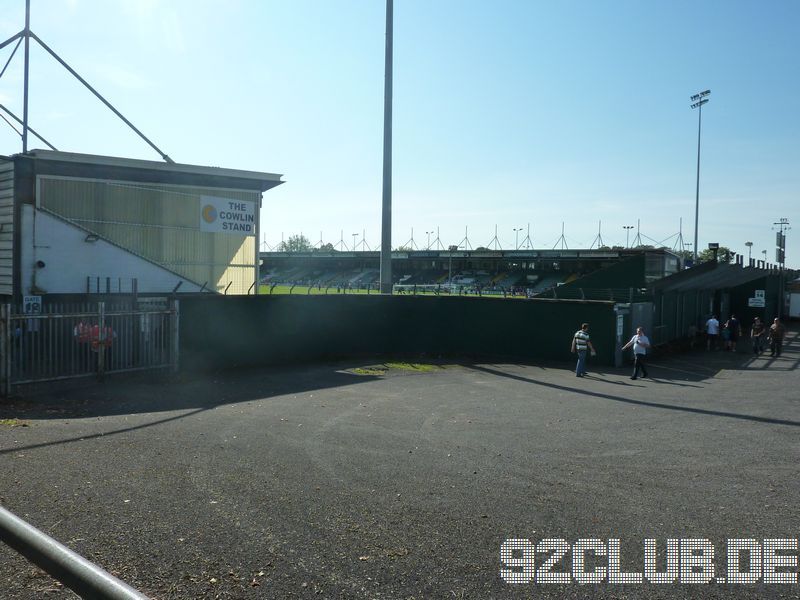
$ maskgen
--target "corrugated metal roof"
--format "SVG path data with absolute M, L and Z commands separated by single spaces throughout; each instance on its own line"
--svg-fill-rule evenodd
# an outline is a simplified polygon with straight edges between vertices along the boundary
M 701 270 L 699 266 L 693 277 L 691 269 L 675 275 L 675 280 L 671 281 L 667 278 L 658 283 L 658 290 L 664 292 L 712 289 L 722 289 L 735 287 L 754 280 L 760 279 L 773 274 L 771 270 L 751 268 L 745 268 L 735 264 L 718 264 L 713 268 L 707 267 Z

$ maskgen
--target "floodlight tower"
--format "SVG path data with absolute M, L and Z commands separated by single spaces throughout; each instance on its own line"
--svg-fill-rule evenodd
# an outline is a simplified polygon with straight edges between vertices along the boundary
M 693 263 L 697 264 L 698 234 L 699 204 L 699 188 L 700 166 L 700 151 L 701 129 L 702 106 L 709 101 L 710 90 L 706 90 L 690 97 L 692 109 L 698 108 L 698 139 L 697 162 L 696 204 L 695 219 L 695 225 L 693 251 Z
M 629 248 L 629 236 L 630 230 L 634 228 L 634 226 L 630 225 L 626 225 L 622 228 L 626 230 L 626 248 Z

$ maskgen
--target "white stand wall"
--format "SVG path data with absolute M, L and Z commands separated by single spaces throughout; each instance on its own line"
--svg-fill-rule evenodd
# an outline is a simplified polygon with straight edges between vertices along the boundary
M 21 217 L 22 240 L 21 249 L 22 294 L 43 293 L 87 293 L 87 277 L 100 277 L 100 291 L 105 292 L 106 278 L 111 277 L 111 291 L 117 291 L 119 279 L 122 278 L 122 292 L 130 292 L 131 278 L 138 279 L 138 293 L 170 293 L 182 281 L 179 292 L 200 292 L 200 286 L 192 283 L 172 272 L 101 239 L 93 242 L 86 242 L 87 232 L 47 213 L 37 210 L 32 205 L 23 205 Z M 42 269 L 36 266 L 37 260 L 46 263 Z

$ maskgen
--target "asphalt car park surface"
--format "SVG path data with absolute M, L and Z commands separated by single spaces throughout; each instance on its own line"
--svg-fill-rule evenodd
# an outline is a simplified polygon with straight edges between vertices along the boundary
M 660 558 L 668 538 L 705 538 L 714 544 L 722 574 L 727 538 L 800 538 L 797 477 L 800 454 L 800 341 L 795 329 L 779 359 L 701 350 L 659 358 L 649 364 L 651 379 L 630 380 L 628 369 L 593 369 L 581 380 L 564 364 L 441 364 L 425 368 L 345 363 L 181 376 L 178 381 L 109 380 L 103 384 L 63 386 L 0 402 L 0 504 L 153 598 L 687 598 L 799 598 L 799 584 L 577 584 L 507 583 L 501 575 L 500 549 L 507 538 L 528 539 L 534 545 L 547 538 L 621 540 L 622 570 L 642 571 L 644 538 L 656 538 Z M 5 546 L 0 546 L 0 598 L 71 597 L 71 593 Z M 552 570 L 570 572 L 570 558 Z

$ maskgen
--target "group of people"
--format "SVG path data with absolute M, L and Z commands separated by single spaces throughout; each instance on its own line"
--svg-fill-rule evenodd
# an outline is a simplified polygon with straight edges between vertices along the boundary
M 764 351 L 765 334 L 771 352 L 770 357 L 779 357 L 781 354 L 785 330 L 779 318 L 775 318 L 772 325 L 767 329 L 759 317 L 755 317 L 750 332 L 753 352 L 757 355 Z M 718 338 L 722 337 L 725 350 L 736 351 L 737 342 L 742 335 L 741 323 L 733 314 L 722 327 L 714 314 L 706 321 L 707 349 L 717 348 Z M 649 378 L 646 365 L 646 356 L 651 344 L 641 325 L 633 336 L 621 349 L 633 348 L 634 362 L 634 369 L 630 379 L 635 380 L 641 376 Z M 582 377 L 587 375 L 586 363 L 588 354 L 595 357 L 596 351 L 591 342 L 588 323 L 583 323 L 572 339 L 571 352 L 577 354 L 576 377 Z
M 707 349 L 709 350 L 718 348 L 720 337 L 723 342 L 723 349 L 727 351 L 736 351 L 738 340 L 742 334 L 741 324 L 734 314 L 722 325 L 714 314 L 705 323 L 707 342 Z
M 634 370 L 630 379 L 634 380 L 638 379 L 640 371 L 643 377 L 649 377 L 646 366 L 646 359 L 647 351 L 651 346 L 649 338 L 645 334 L 643 327 L 638 327 L 636 333 L 622 349 L 625 350 L 632 347 L 634 356 Z M 576 377 L 584 377 L 587 373 L 586 366 L 587 352 L 590 352 L 592 357 L 596 355 L 596 351 L 590 340 L 589 329 L 589 323 L 583 323 L 580 329 L 573 335 L 571 351 L 577 355 Z
M 739 320 L 733 314 L 722 326 L 714 314 L 705 323 L 707 343 L 707 350 L 717 349 L 722 338 L 724 350 L 736 352 L 737 343 L 742 334 L 742 329 Z M 765 348 L 765 336 L 770 349 L 770 357 L 779 357 L 781 353 L 785 331 L 780 319 L 776 317 L 768 330 L 759 317 L 755 317 L 750 330 L 750 336 L 753 353 L 757 355 L 761 354 Z

